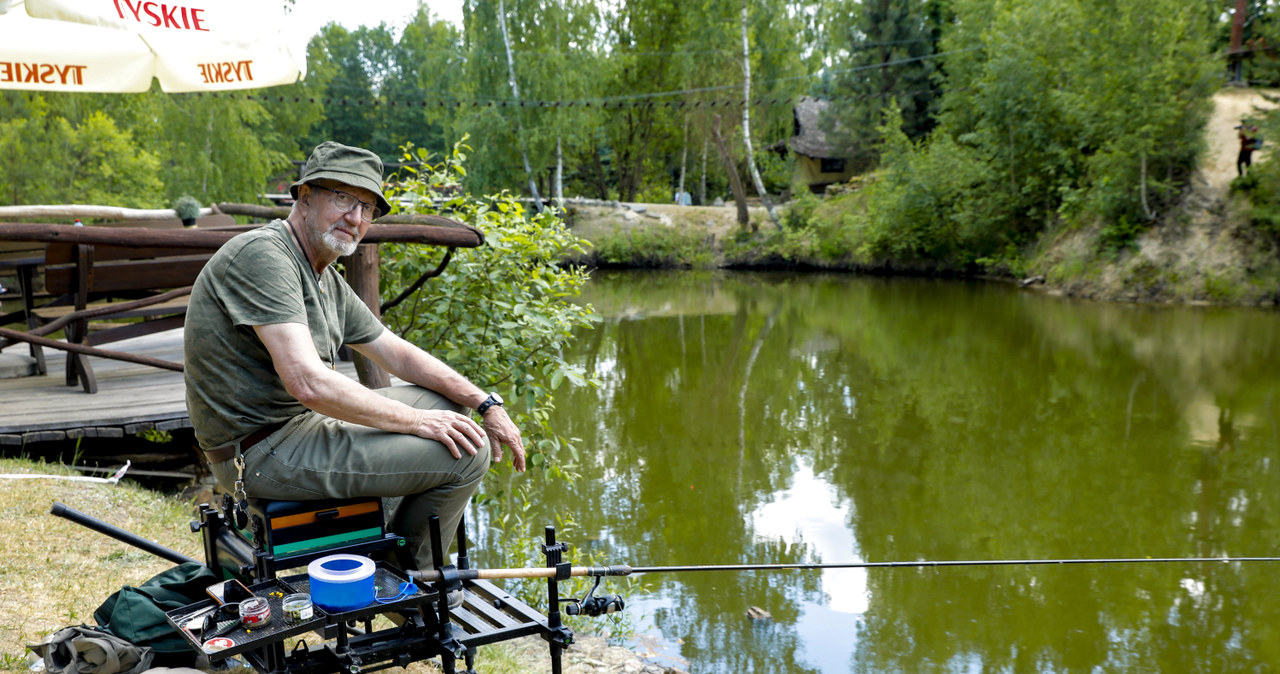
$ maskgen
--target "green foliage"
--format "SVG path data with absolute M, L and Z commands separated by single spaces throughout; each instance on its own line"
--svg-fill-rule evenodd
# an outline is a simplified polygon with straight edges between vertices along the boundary
M 1151 0 L 1119 6 L 1092 0 L 1015 1 L 994 4 L 980 0 L 954 0 L 955 18 L 942 39 L 950 86 L 936 130 L 925 140 L 913 142 L 900 115 L 891 108 L 885 111 L 879 179 L 868 188 L 868 215 L 861 253 L 865 258 L 937 263 L 960 270 L 974 263 L 1017 268 L 1016 251 L 1062 220 L 1073 226 L 1102 222 L 1106 228 L 1102 245 L 1116 251 L 1172 206 L 1188 182 L 1202 144 L 1201 134 L 1217 65 L 1206 56 L 1208 22 L 1203 8 L 1169 0 Z
M 573 303 L 588 276 L 584 270 L 560 268 L 557 263 L 570 253 L 583 253 L 584 242 L 570 234 L 562 221 L 547 211 L 534 216 L 507 192 L 486 197 L 458 196 L 467 147 L 459 142 L 445 160 L 434 164 L 424 149 L 405 146 L 405 162 L 421 162 L 421 168 L 404 168 L 389 199 L 413 198 L 412 213 L 436 213 L 445 208 L 448 216 L 471 224 L 484 232 L 486 243 L 481 248 L 457 250 L 448 268 L 383 317 L 391 329 L 453 366 L 483 388 L 499 391 L 511 404 L 507 408 L 523 433 L 531 467 L 539 467 L 560 478 L 570 478 L 579 448 L 548 425 L 548 414 L 554 406 L 554 392 L 567 382 L 578 385 L 591 383 L 579 367 L 565 361 L 560 347 L 572 339 L 575 330 L 590 326 L 596 319 L 592 307 Z M 443 251 L 421 246 L 397 245 L 384 248 L 381 270 L 382 296 L 393 297 L 440 263 Z M 452 194 L 439 206 L 435 200 Z
M 901 130 L 896 109 L 890 108 L 882 132 L 884 136 L 882 168 L 875 181 L 865 188 L 868 214 L 865 234 L 860 253 L 870 259 L 891 258 L 910 262 L 935 261 L 956 266 L 963 266 L 975 261 L 976 253 L 996 250 L 1005 235 L 994 204 L 986 199 L 986 187 L 991 178 L 989 168 L 975 151 L 945 135 L 938 135 L 921 145 L 913 144 Z
M 512 493 L 483 494 L 478 496 L 477 504 L 486 515 L 481 534 L 483 541 L 493 541 L 494 545 L 482 545 L 483 555 L 499 557 L 482 561 L 495 567 L 528 568 L 546 567 L 547 559 L 541 550 L 545 542 L 544 526 L 553 521 L 558 541 L 572 541 L 581 537 L 582 531 L 572 514 L 564 512 L 541 512 L 531 504 L 546 500 L 529 494 L 530 484 L 524 482 L 512 487 Z M 561 615 L 564 622 L 577 633 L 613 636 L 634 634 L 634 622 L 630 612 L 625 611 L 600 617 Z M 527 578 L 504 581 L 504 588 L 529 606 L 543 612 L 547 612 L 547 580 Z M 589 553 L 572 544 L 563 555 L 563 561 L 576 566 L 602 566 L 617 562 L 606 558 L 599 552 Z M 584 597 L 596 579 L 585 577 L 573 577 L 560 583 L 560 599 Z M 609 579 L 609 592 L 629 596 L 643 589 L 643 582 L 635 577 Z
M 636 201 L 642 203 L 670 203 L 674 201 L 674 189 L 664 183 L 648 185 L 636 195 Z
M 731 266 L 808 266 L 822 268 L 855 268 L 874 264 L 862 252 L 866 238 L 866 198 L 864 193 L 851 193 L 823 199 L 805 190 L 783 211 L 783 228 L 769 228 L 754 234 L 744 233 L 725 244 L 725 258 Z
M 828 51 L 836 55 L 833 80 L 819 85 L 819 94 L 853 99 L 827 109 L 822 116 L 821 126 L 835 146 L 847 148 L 848 157 L 860 167 L 870 167 L 879 154 L 877 127 L 883 123 L 886 109 L 894 106 L 901 111 L 903 132 L 912 140 L 923 138 L 935 125 L 940 94 L 935 88 L 941 60 L 929 57 L 939 51 L 938 41 L 944 25 L 950 21 L 949 2 L 937 0 L 869 0 L 857 3 L 833 3 L 824 37 Z
M 1273 243 L 1280 242 L 1280 164 L 1272 160 L 1255 161 L 1245 174 L 1233 180 L 1229 188 L 1232 193 L 1246 196 L 1248 200 L 1247 212 L 1250 224 L 1260 233 Z M 1260 127 L 1264 136 L 1280 134 L 1280 114 L 1271 111 L 1265 115 L 1261 121 Z
M 270 113 L 260 102 L 229 96 L 210 97 L 154 91 L 140 94 L 41 94 L 0 91 L 0 203 L 44 204 L 75 203 L 158 209 L 185 194 L 203 201 L 257 201 L 269 176 L 289 166 L 289 157 L 300 153 L 294 136 L 284 141 L 280 125 L 291 124 L 288 133 L 305 133 L 309 121 L 303 111 L 306 103 L 273 105 Z
M 139 149 L 137 140 L 129 130 L 121 128 L 106 112 L 70 95 L 47 95 L 24 92 L 5 92 L 0 104 L 0 151 L 0 205 L 82 203 L 145 208 L 157 208 L 163 203 L 160 161 L 155 154 Z
M 814 213 L 822 202 L 821 198 L 802 186 L 795 194 L 792 200 L 787 204 L 782 216 L 784 226 L 794 229 L 798 229 L 809 225 L 812 221 Z
M 756 164 L 767 192 L 771 194 L 779 194 L 790 188 L 795 169 L 795 155 L 789 152 L 785 158 L 775 152 L 767 150 L 763 150 L 755 153 Z
M 713 266 L 714 261 L 706 235 L 695 230 L 653 224 L 633 227 L 600 236 L 592 245 L 599 264 L 646 268 L 703 268 Z
M 173 436 L 171 432 L 166 430 L 158 430 L 153 428 L 151 429 L 145 429 L 137 434 L 138 437 L 148 442 L 156 444 L 166 444 L 173 441 Z
M 1135 240 L 1146 228 L 1145 223 L 1131 221 L 1128 215 L 1121 215 L 1115 220 L 1107 224 L 1103 227 L 1098 240 L 1098 244 L 1101 251 L 1113 257 L 1117 255 L 1123 250 L 1131 246 Z

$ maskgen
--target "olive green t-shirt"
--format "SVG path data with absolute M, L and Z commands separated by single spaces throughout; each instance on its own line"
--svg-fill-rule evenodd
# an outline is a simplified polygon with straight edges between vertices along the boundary
M 294 322 L 308 326 L 319 357 L 332 368 L 341 345 L 369 343 L 382 334 L 385 328 L 331 265 L 318 277 L 310 267 L 284 220 L 276 220 L 267 226 L 235 237 L 219 249 L 200 273 L 191 293 L 184 331 L 186 397 L 189 416 L 200 447 L 208 449 L 229 443 L 263 426 L 285 421 L 307 409 L 288 393 L 253 326 Z

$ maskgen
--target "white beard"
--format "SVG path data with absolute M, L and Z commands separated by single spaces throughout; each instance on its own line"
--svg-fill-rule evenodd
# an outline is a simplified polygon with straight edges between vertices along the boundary
M 343 257 L 352 255 L 357 250 L 358 241 L 342 242 L 335 236 L 334 231 L 337 227 L 336 222 L 321 236 L 321 241 L 325 247 Z

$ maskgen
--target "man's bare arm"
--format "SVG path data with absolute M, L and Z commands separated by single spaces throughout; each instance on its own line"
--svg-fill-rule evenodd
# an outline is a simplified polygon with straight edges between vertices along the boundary
M 467 415 L 443 410 L 420 410 L 376 394 L 349 378 L 325 366 L 316 351 L 308 328 L 298 322 L 254 326 L 255 331 L 270 353 L 275 368 L 288 392 L 308 408 L 330 417 L 393 432 L 409 434 L 439 441 L 458 459 L 463 451 L 474 455 L 478 446 L 485 440 L 484 430 Z
M 400 378 L 437 392 L 455 402 L 475 409 L 486 399 L 488 394 L 434 356 L 388 330 L 371 342 L 351 346 L 384 369 Z M 493 406 L 483 416 L 483 427 L 488 436 L 495 461 L 502 461 L 502 447 L 507 445 L 512 451 L 513 466 L 519 471 L 525 470 L 525 453 L 520 432 L 502 406 Z

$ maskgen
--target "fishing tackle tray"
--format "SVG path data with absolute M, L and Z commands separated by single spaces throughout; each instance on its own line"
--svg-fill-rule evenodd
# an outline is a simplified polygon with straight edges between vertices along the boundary
M 213 663 L 229 657 L 270 645 L 309 631 L 322 630 L 327 624 L 370 617 L 387 612 L 412 608 L 429 601 L 434 594 L 424 593 L 421 588 L 409 595 L 392 602 L 382 603 L 375 601 L 364 607 L 332 614 L 313 604 L 313 618 L 299 622 L 286 622 L 282 605 L 283 597 L 295 593 L 309 593 L 310 585 L 309 576 L 305 573 L 265 581 L 249 586 L 249 590 L 257 597 L 267 599 L 271 609 L 271 620 L 266 626 L 250 629 L 240 625 L 220 636 L 230 640 L 234 645 L 212 652 L 204 651 L 200 625 L 205 617 L 221 605 L 215 600 L 209 599 L 166 612 L 167 621 L 199 652 L 205 653 Z M 375 597 L 390 597 L 400 594 L 400 585 L 408 581 L 400 570 L 378 561 L 374 567 Z

